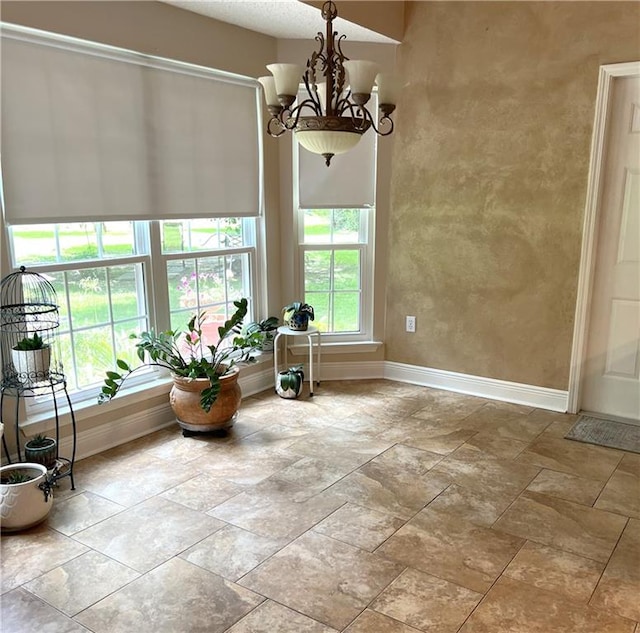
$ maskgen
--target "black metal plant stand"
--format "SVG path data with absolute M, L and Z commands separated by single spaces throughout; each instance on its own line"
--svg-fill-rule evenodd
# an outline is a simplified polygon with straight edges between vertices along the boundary
M 56 464 L 49 479 L 54 482 L 66 476 L 70 477 L 71 489 L 75 489 L 73 470 L 76 453 L 76 422 L 60 357 L 57 331 L 59 326 L 59 315 L 55 289 L 44 277 L 36 273 L 27 272 L 22 266 L 19 271 L 9 275 L 0 281 L 0 349 L 2 360 L 2 380 L 0 384 L 0 413 L 4 412 L 5 397 L 15 398 L 15 429 L 17 460 L 22 461 L 20 426 L 21 399 L 50 397 L 54 409 L 55 427 L 55 436 L 57 447 Z M 60 421 L 59 400 L 63 395 L 70 414 L 72 430 L 72 446 L 71 459 L 59 456 L 60 438 Z M 4 434 L 2 440 L 7 461 L 11 464 L 11 457 Z M 34 349 L 26 351 L 17 349 L 29 343 Z

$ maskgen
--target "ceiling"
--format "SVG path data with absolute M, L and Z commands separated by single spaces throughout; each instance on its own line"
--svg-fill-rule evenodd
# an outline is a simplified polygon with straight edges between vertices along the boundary
M 324 31 L 324 23 L 318 9 L 297 0 L 217 0 L 160 0 L 168 4 L 225 22 L 282 39 L 313 39 L 318 31 Z M 356 24 L 349 22 L 338 17 L 334 22 L 334 28 L 341 34 L 345 34 L 350 41 L 388 43 L 397 44 L 394 40 Z

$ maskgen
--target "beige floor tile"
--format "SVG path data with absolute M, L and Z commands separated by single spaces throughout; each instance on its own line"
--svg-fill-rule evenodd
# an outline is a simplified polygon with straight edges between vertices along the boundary
M 546 436 L 542 436 L 534 442 L 522 453 L 515 459 L 518 463 L 535 465 L 540 467 L 567 473 L 586 478 L 604 481 L 609 478 L 622 458 L 621 452 L 613 449 L 609 449 L 579 442 Z
M 553 434 L 555 430 L 558 434 L 561 426 L 567 430 L 562 435 L 558 435 L 558 437 L 563 437 L 576 422 L 579 416 L 577 415 L 557 412 L 540 409 L 536 409 L 529 414 L 530 419 L 538 422 L 542 421 L 548 424 L 544 431 L 545 434 Z
M 489 403 L 464 419 L 465 426 L 489 433 L 496 437 L 513 439 L 526 442 L 532 441 L 549 425 L 549 421 L 530 416 L 531 409 L 527 407 L 522 407 L 505 403 Z
M 267 600 L 231 628 L 227 633 L 337 633 L 336 630 L 270 600 Z
M 253 445 L 260 446 L 266 449 L 286 449 L 292 444 L 310 434 L 311 430 L 302 426 L 292 426 L 285 424 L 274 422 L 259 430 L 242 438 L 238 443 L 244 445 Z
M 296 540 L 243 578 L 240 584 L 338 630 L 342 629 L 354 619 L 380 591 L 402 571 L 402 567 L 372 554 L 310 531 Z
M 367 609 L 343 632 L 346 633 L 421 633 L 419 630 L 377 612 Z
M 566 414 L 555 414 L 566 416 L 558 419 L 554 419 L 544 431 L 542 436 L 547 437 L 553 437 L 559 439 L 565 438 L 567 434 L 574 426 L 577 420 L 577 416 L 573 416 Z
M 285 542 L 251 533 L 234 526 L 228 525 L 215 533 L 199 542 L 180 554 L 181 558 L 232 581 L 236 581 L 284 546 Z
M 215 451 L 215 456 L 206 462 L 199 463 L 198 466 L 201 472 L 239 484 L 249 485 L 258 483 L 295 462 L 300 458 L 296 455 L 279 449 L 266 447 L 257 444 L 239 443 L 234 443 Z
M 251 532 L 267 537 L 290 540 L 294 539 L 343 505 L 345 501 L 331 494 L 322 493 L 303 501 L 296 501 L 286 494 L 266 494 L 243 493 L 217 506 L 209 512 L 210 515 Z
M 442 390 L 431 389 L 426 392 L 424 405 L 420 410 L 413 414 L 414 416 L 425 420 L 442 421 L 446 419 L 451 420 L 462 420 L 488 403 L 485 399 Z
M 530 443 L 526 441 L 522 441 L 509 437 L 504 437 L 491 431 L 484 430 L 477 433 L 467 440 L 466 444 L 496 457 L 506 459 L 513 459 L 525 449 Z
M 449 454 L 464 443 L 468 439 L 478 432 L 474 429 L 463 428 L 464 422 L 459 419 L 444 419 L 439 421 L 430 419 L 421 419 L 414 416 L 397 421 L 393 424 L 388 426 L 377 436 L 381 439 L 401 443 L 434 453 L 443 455 Z
M 146 572 L 216 531 L 224 527 L 224 523 L 205 514 L 161 498 L 155 497 L 74 535 L 74 539 L 140 572 Z
M 327 490 L 345 502 L 349 502 L 382 512 L 392 514 L 401 519 L 409 519 L 445 489 L 450 484 L 450 478 L 440 473 L 428 472 L 421 477 L 388 465 L 370 463 L 344 478 Z
M 140 574 L 125 566 L 97 552 L 88 552 L 56 568 L 25 585 L 26 589 L 68 616 L 73 616 L 137 578 Z
M 293 483 L 313 493 L 320 492 L 333 484 L 352 471 L 348 468 L 339 468 L 330 464 L 323 460 L 312 457 L 304 457 L 272 476 L 273 480 Z
M 404 521 L 392 515 L 380 512 L 352 504 L 347 503 L 314 527 L 313 531 L 371 552 L 404 525 Z
M 220 504 L 245 490 L 244 486 L 207 474 L 201 474 L 163 492 L 159 496 L 192 509 L 205 512 Z
M 457 584 L 477 592 L 486 592 L 524 543 L 523 539 L 498 532 L 462 521 L 457 517 L 430 511 L 427 507 L 385 542 L 376 552 L 382 556 Z
M 98 633 L 174 633 L 185 631 L 192 633 L 222 633 L 262 602 L 263 598 L 246 589 L 179 558 L 168 561 L 76 616 L 76 620 Z
M 463 428 L 454 428 L 450 427 L 447 431 L 447 428 L 427 430 L 423 432 L 409 435 L 402 439 L 405 444 L 435 453 L 443 455 L 448 455 L 464 444 L 468 440 L 476 434 L 476 430 Z
M 374 438 L 379 435 L 395 423 L 391 418 L 386 422 L 366 413 L 356 412 L 346 416 L 340 415 L 336 416 L 336 419 L 332 426 L 338 428 L 354 433 L 369 435 Z
M 599 580 L 605 565 L 603 563 L 528 541 L 515 557 L 503 573 L 506 576 L 548 591 L 565 595 L 567 598 L 587 604 Z
M 48 518 L 48 526 L 68 536 L 80 531 L 97 523 L 126 509 L 125 507 L 90 492 L 86 491 L 61 501 L 54 497 L 54 503 Z
M 546 495 L 527 491 L 520 496 L 494 525 L 494 529 L 596 560 L 606 562 L 614 548 L 626 522 L 624 517 Z
M 597 587 L 590 604 L 640 622 L 640 520 L 630 519 Z
M 87 547 L 49 528 L 45 524 L 41 525 L 23 532 L 12 534 L 3 534 L 0 540 L 1 580 L 2 593 L 9 591 L 67 562 L 88 551 Z
M 339 429 L 334 429 L 329 432 L 325 431 L 313 434 L 298 441 L 289 447 L 290 451 L 299 455 L 317 458 L 340 468 L 354 469 L 369 461 L 392 446 L 394 442 L 381 440 L 373 437 L 360 435 Z
M 371 604 L 372 609 L 416 628 L 433 633 L 455 633 L 484 595 L 413 569 L 407 569 Z
M 522 491 L 535 477 L 539 471 L 538 467 L 498 458 L 488 454 L 476 448 L 467 445 L 461 447 L 445 458 L 433 468 L 436 471 L 444 473 L 455 483 L 463 487 L 487 493 L 493 491 L 505 493 Z
M 171 463 L 186 464 L 190 463 L 196 460 L 207 460 L 214 459 L 212 452 L 217 447 L 215 440 L 212 436 L 200 435 L 202 436 L 186 437 L 180 436 L 147 449 L 146 452 L 153 457 L 173 462 Z
M 84 488 L 102 497 L 124 506 L 133 506 L 197 475 L 198 471 L 189 465 L 173 464 L 165 460 L 156 458 L 145 452 L 122 456 L 116 462 L 112 459 L 104 461 L 94 468 L 83 471 L 77 475 Z M 135 486 L 130 484 L 132 480 L 136 482 Z
M 32 633 L 38 631 L 42 633 L 91 633 L 87 628 L 64 615 L 54 608 L 46 604 L 24 589 L 18 588 L 2 596 L 0 607 L 0 618 L 3 633 Z
M 544 469 L 540 473 L 531 483 L 526 490 L 528 490 L 553 496 L 585 505 L 592 506 L 598 496 L 604 485 L 602 481 L 587 479 L 562 472 Z
M 627 453 L 614 473 L 607 483 L 596 502 L 594 507 L 631 517 L 640 518 L 640 455 Z
M 512 579 L 503 577 L 493 586 L 484 599 L 460 630 L 460 633 L 633 633 L 633 622 L 568 600 L 564 595 L 546 591 Z
M 430 511 L 439 512 L 456 517 L 463 521 L 486 527 L 490 527 L 516 498 L 517 492 L 489 491 L 485 492 L 468 489 L 456 484 L 452 484 L 427 505 Z

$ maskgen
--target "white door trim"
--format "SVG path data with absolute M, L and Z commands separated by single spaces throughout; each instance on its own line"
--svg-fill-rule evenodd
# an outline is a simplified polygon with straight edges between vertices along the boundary
M 640 76 L 640 61 L 605 65 L 600 67 L 590 159 L 584 220 L 582 245 L 580 262 L 569 381 L 568 400 L 568 412 L 577 413 L 580 406 L 580 391 L 583 365 L 585 358 L 593 282 L 600 207 L 603 175 L 602 165 L 604 157 L 607 121 L 613 80 L 619 77 Z

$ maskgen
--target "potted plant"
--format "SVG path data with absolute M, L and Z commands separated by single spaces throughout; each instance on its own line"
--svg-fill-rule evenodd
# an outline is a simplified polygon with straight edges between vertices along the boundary
M 301 363 L 300 364 L 288 368 L 287 370 L 279 371 L 276 380 L 276 391 L 280 397 L 287 399 L 296 399 L 301 393 L 304 381 L 304 375 Z
M 311 305 L 298 301 L 291 303 L 283 308 L 283 319 L 291 330 L 302 331 L 307 331 L 309 320 L 314 320 L 314 309 Z
M 266 352 L 273 351 L 275 334 L 274 333 L 279 324 L 279 317 L 271 316 L 258 322 L 253 321 L 245 325 L 243 332 L 249 335 L 257 334 L 259 339 L 261 341 L 260 350 Z
M 51 492 L 52 480 L 48 479 L 46 467 L 41 464 L 29 463 L 19 463 L 0 467 L 0 515 L 2 531 L 9 532 L 29 528 L 43 521 L 47 516 L 51 508 L 53 499 Z
M 202 339 L 202 327 L 206 318 L 205 312 L 194 316 L 188 323 L 186 332 L 171 330 L 159 333 L 152 330 L 130 337 L 139 340 L 136 344 L 137 355 L 144 364 L 134 368 L 122 359 L 117 360 L 118 371 L 108 371 L 98 402 L 107 402 L 117 394 L 126 379 L 133 373 L 147 366 L 157 366 L 170 370 L 174 384 L 170 393 L 170 403 L 178 421 L 186 435 L 190 432 L 204 432 L 227 428 L 233 425 L 241 398 L 241 391 L 237 382 L 239 370 L 236 365 L 253 361 L 252 353 L 259 347 L 259 340 L 256 334 L 241 336 L 242 322 L 247 313 L 248 302 L 246 297 L 234 302 L 237 311 L 222 326 L 218 327 L 219 342 L 215 345 L 205 345 Z
M 55 439 L 41 434 L 37 434 L 25 443 L 25 461 L 32 463 L 42 464 L 49 470 L 55 467 L 57 456 L 57 443 Z
M 18 375 L 20 382 L 26 383 L 35 382 L 48 379 L 51 353 L 50 347 L 36 331 L 31 336 L 27 335 L 16 343 L 11 349 L 13 365 Z

